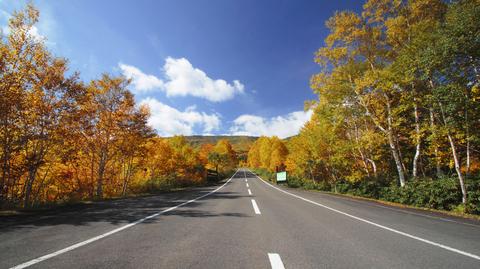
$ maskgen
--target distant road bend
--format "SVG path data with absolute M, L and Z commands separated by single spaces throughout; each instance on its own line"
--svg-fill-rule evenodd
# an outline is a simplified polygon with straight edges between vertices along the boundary
M 303 191 L 276 186 L 264 181 L 247 169 L 238 169 L 235 174 L 221 185 L 214 187 L 205 187 L 153 196 L 100 202 L 71 211 L 36 217 L 28 216 L 0 217 L 0 268 L 234 268 L 480 268 L 480 223 L 422 211 L 384 206 L 374 202 L 363 201 L 316 192 Z

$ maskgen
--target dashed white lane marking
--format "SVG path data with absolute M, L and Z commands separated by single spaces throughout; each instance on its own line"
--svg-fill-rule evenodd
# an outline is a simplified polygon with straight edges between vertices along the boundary
M 268 253 L 268 257 L 270 261 L 271 267 L 273 269 L 285 269 L 285 268 L 281 259 L 280 255 L 276 253 Z
M 249 196 L 250 195 L 252 195 L 252 193 L 250 189 L 248 189 Z
M 191 200 L 182 203 L 178 205 L 164 210 L 148 216 L 108 232 L 89 239 L 75 244 L 70 246 L 54 252 L 34 259 L 10 268 L 15 269 L 25 268 L 35 264 L 70 251 L 80 247 L 91 243 L 111 235 L 119 232 L 126 229 L 143 222 L 149 219 L 151 219 L 168 212 L 208 196 L 216 192 L 222 188 L 231 181 L 238 171 L 238 169 L 225 183 L 214 190 L 208 193 Z
M 480 261 L 480 256 L 464 251 L 435 242 L 413 235 L 379 224 L 356 216 L 347 213 L 313 201 L 294 194 L 286 191 L 274 186 L 257 176 L 260 180 L 269 186 L 277 190 L 286 194 L 297 198 L 309 203 L 322 207 L 329 210 L 360 221 L 377 227 L 397 234 L 429 244 L 452 252 L 472 258 Z
M 249 185 L 250 184 L 246 183 L 246 187 L 249 187 Z
M 254 209 L 254 212 L 257 214 L 261 214 L 261 213 L 255 200 L 253 199 L 251 199 L 251 202 Z

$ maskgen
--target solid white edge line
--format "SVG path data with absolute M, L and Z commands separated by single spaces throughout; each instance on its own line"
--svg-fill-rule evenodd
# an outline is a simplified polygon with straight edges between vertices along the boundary
M 346 216 L 357 220 L 377 227 L 403 236 L 423 242 L 446 250 L 459 254 L 478 260 L 480 260 L 480 256 L 464 251 L 435 242 L 413 235 L 379 224 L 344 212 L 330 207 L 310 200 L 294 194 L 281 189 L 272 185 L 256 175 L 256 177 L 269 186 L 279 191 L 302 200 L 329 210 Z
M 250 195 L 252 195 L 252 193 L 250 189 L 248 189 L 249 196 Z
M 280 255 L 276 253 L 268 253 L 268 256 L 271 266 L 272 269 L 285 269 L 285 268 L 281 259 Z
M 251 202 L 254 209 L 255 214 L 261 214 L 261 213 L 257 204 L 255 200 L 253 199 L 251 199 Z
M 390 210 L 404 213 L 406 214 L 418 216 L 432 219 L 441 220 L 441 221 L 455 223 L 473 227 L 480 228 L 480 225 L 477 225 L 469 223 L 453 220 L 440 217 L 432 216 L 418 213 L 404 210 L 390 207 L 380 205 L 376 204 L 368 204 L 369 206 L 373 206 Z
M 216 192 L 222 188 L 231 181 L 238 171 L 238 169 L 225 183 L 214 190 L 208 193 L 194 199 L 187 201 L 175 206 L 156 213 L 143 218 L 131 223 L 125 225 L 118 228 L 97 236 L 75 244 L 70 246 L 54 252 L 31 260 L 21 264 L 9 268 L 12 269 L 19 269 L 28 267 L 35 264 L 75 249 L 93 242 L 124 230 L 147 220 L 158 216 L 193 202 L 208 196 Z

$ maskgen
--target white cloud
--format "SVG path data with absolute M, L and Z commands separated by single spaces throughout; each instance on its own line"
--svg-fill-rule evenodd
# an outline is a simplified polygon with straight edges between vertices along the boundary
M 40 34 L 38 28 L 35 26 L 33 26 L 29 29 L 28 34 L 37 42 L 42 42 L 46 41 L 46 37 Z
M 185 135 L 190 135 L 194 134 L 194 127 L 200 127 L 205 134 L 219 129 L 220 125 L 220 117 L 216 114 L 207 114 L 203 112 L 198 112 L 195 106 L 188 107 L 185 111 L 180 111 L 161 102 L 153 98 L 146 98 L 141 101 L 140 104 L 145 104 L 150 107 L 151 115 L 148 122 L 151 126 L 155 128 L 160 136 Z
M 163 88 L 164 84 L 162 81 L 153 75 L 149 75 L 144 73 L 136 67 L 120 63 L 119 66 L 122 71 L 123 75 L 127 78 L 132 80 L 132 83 L 136 91 L 147 91 L 159 88 Z
M 136 67 L 120 63 L 119 66 L 124 76 L 133 80 L 134 90 L 138 93 L 157 89 L 165 92 L 167 96 L 192 96 L 206 99 L 213 102 L 219 102 L 231 99 L 236 95 L 244 92 L 244 86 L 240 81 L 234 80 L 231 84 L 222 79 L 213 79 L 207 76 L 205 72 L 193 66 L 187 59 L 183 58 L 175 59 L 168 56 L 163 67 L 163 80 L 153 75 L 146 74 Z
M 310 110 L 306 112 L 300 111 L 292 112 L 284 116 L 279 116 L 271 118 L 266 118 L 258 116 L 246 114 L 240 116 L 234 120 L 234 124 L 230 129 L 231 135 L 239 135 L 260 136 L 262 135 L 271 136 L 275 135 L 281 138 L 285 138 L 291 136 L 296 135 L 306 122 L 310 119 L 313 112 Z
M 235 79 L 232 85 L 221 79 L 214 80 L 207 76 L 205 72 L 197 68 L 194 68 L 190 62 L 186 58 L 175 59 L 168 57 L 164 66 L 165 76 L 168 82 L 165 85 L 167 96 L 183 96 L 192 95 L 192 96 L 204 98 L 213 102 L 218 102 L 230 99 L 236 94 L 244 92 L 244 85 Z

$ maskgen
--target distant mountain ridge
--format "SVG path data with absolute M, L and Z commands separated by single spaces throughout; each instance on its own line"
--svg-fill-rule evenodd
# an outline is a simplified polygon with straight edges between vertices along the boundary
M 232 145 L 235 151 L 240 152 L 245 152 L 249 150 L 250 145 L 254 143 L 258 138 L 253 136 L 226 136 L 221 135 L 217 136 L 210 136 L 195 135 L 191 136 L 183 136 L 195 147 L 200 146 L 207 143 L 215 145 L 219 140 L 224 139 L 228 140 Z

